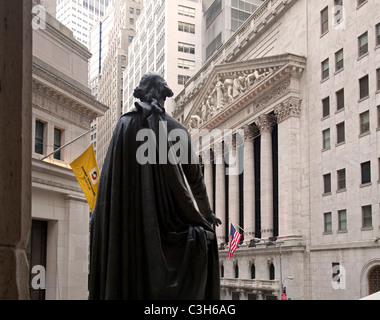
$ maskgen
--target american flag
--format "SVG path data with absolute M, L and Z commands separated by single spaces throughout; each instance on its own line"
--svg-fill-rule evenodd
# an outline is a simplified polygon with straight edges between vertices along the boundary
M 237 232 L 231 222 L 230 239 L 230 243 L 228 255 L 228 258 L 231 259 L 234 253 L 238 246 L 241 236 L 239 232 Z

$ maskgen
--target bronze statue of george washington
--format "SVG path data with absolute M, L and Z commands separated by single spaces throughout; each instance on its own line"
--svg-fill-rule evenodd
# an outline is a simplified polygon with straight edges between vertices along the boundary
M 216 300 L 220 298 L 219 260 L 215 229 L 221 222 L 212 212 L 199 163 L 195 161 L 189 135 L 185 127 L 166 113 L 164 107 L 165 99 L 174 95 L 163 78 L 155 73 L 148 73 L 142 77 L 139 85 L 134 92 L 134 97 L 140 100 L 135 102 L 135 108 L 121 117 L 115 129 L 102 170 L 96 205 L 91 218 L 89 299 Z M 174 140 L 166 138 L 174 132 L 180 139 L 184 151 L 178 161 L 170 161 L 177 155 L 172 149 Z M 168 157 L 162 157 L 166 152 Z

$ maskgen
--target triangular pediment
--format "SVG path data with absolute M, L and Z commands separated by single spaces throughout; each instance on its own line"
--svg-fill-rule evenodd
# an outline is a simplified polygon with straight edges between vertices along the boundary
M 280 55 L 219 65 L 215 66 L 206 78 L 202 80 L 202 85 L 198 85 L 189 93 L 181 97 L 177 105 L 177 112 L 193 98 L 192 107 L 184 121 L 185 126 L 191 131 L 193 129 L 208 128 L 209 129 L 238 109 L 258 99 L 292 76 L 300 77 L 305 67 L 306 62 L 306 58 L 288 54 Z

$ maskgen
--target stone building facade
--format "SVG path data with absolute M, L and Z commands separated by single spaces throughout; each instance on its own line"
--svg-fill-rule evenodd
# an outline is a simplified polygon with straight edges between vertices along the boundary
M 30 268 L 30 278 L 29 287 L 31 299 L 64 300 L 87 300 L 89 233 L 89 218 L 90 210 L 82 191 L 69 165 L 73 161 L 90 146 L 90 133 L 44 160 L 41 160 L 47 155 L 90 130 L 92 120 L 104 114 L 108 108 L 94 99 L 88 87 L 88 60 L 90 56 L 88 49 L 74 39 L 72 32 L 47 13 L 45 28 L 33 30 L 32 100 L 32 173 L 31 177 L 32 189 L 32 225 L 27 252 Z
M 223 299 L 280 299 L 285 286 L 287 295 L 293 299 L 357 299 L 380 290 L 380 260 L 379 177 L 380 55 L 380 3 L 374 0 L 348 1 L 266 0 L 236 32 L 203 66 L 187 83 L 184 90 L 175 98 L 176 105 L 173 115 L 189 128 L 200 156 L 211 154 L 210 161 L 203 161 L 205 178 L 211 202 L 217 215 L 223 222 L 217 233 L 220 250 L 220 262 L 222 293 Z M 228 259 L 229 233 L 231 222 L 242 232 L 242 240 L 232 259 Z M 239 165 L 238 170 L 231 174 L 231 167 Z M 226 139 L 230 131 L 233 135 L 232 139 Z

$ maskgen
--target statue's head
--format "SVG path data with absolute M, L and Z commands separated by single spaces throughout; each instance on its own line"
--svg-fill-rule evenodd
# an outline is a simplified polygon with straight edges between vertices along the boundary
M 146 102 L 150 103 L 154 99 L 160 102 L 164 102 L 168 98 L 172 97 L 174 95 L 172 91 L 168 86 L 167 83 L 163 77 L 156 73 L 149 72 L 142 77 L 140 81 L 139 85 L 134 91 L 133 97 L 141 100 L 142 102 Z

